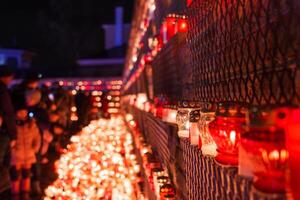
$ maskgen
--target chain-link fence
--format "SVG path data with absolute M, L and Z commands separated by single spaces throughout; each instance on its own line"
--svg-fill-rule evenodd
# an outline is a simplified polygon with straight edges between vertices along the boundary
M 193 84 L 194 94 L 197 99 L 202 101 L 211 102 L 231 101 L 235 102 L 259 105 L 273 105 L 300 104 L 300 73 L 299 62 L 300 30 L 299 1 L 293 0 L 195 0 L 188 10 L 189 26 L 189 31 L 187 39 L 191 54 L 191 61 L 190 65 L 193 70 Z

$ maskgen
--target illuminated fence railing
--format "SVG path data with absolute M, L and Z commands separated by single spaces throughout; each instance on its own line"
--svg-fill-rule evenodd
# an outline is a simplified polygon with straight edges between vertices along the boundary
M 188 192 L 180 191 L 184 194 L 188 194 L 188 199 L 218 199 L 226 196 L 229 199 L 285 199 L 286 187 L 282 185 L 289 181 L 283 179 L 289 154 L 294 154 L 300 149 L 290 149 L 297 143 L 289 139 L 285 142 L 285 138 L 296 137 L 293 133 L 297 131 L 295 124 L 288 130 L 281 131 L 280 139 L 275 139 L 265 132 L 254 130 L 255 134 L 267 141 L 268 146 L 259 139 L 258 145 L 265 147 L 265 151 L 253 155 L 257 158 L 263 158 L 264 165 L 268 168 L 273 167 L 273 171 L 279 172 L 280 185 L 276 190 L 267 184 L 267 191 L 257 185 L 256 176 L 248 178 L 240 169 L 249 166 L 243 156 L 237 157 L 246 153 L 252 153 L 246 147 L 241 155 L 240 142 L 242 137 L 244 143 L 245 130 L 236 129 L 245 126 L 246 115 L 255 110 L 261 112 L 270 106 L 271 113 L 284 107 L 288 109 L 284 117 L 280 114 L 279 118 L 288 118 L 289 113 L 297 112 L 290 106 L 300 106 L 300 69 L 299 65 L 300 27 L 300 16 L 297 12 L 300 8 L 299 0 L 194 0 L 185 11 L 188 21 L 188 29 L 187 34 L 176 34 L 168 40 L 154 57 L 148 68 L 151 68 L 151 77 L 153 81 L 153 100 L 149 94 L 144 102 L 151 104 L 152 109 L 138 108 L 133 110 L 134 115 L 141 118 L 138 122 L 149 138 L 154 138 L 152 144 L 160 149 L 160 156 L 164 161 L 169 158 L 165 152 L 174 152 L 167 149 L 167 142 L 163 143 L 159 136 L 165 135 L 169 142 L 174 140 L 178 141 L 177 134 L 180 138 L 180 145 L 175 152 L 186 152 L 183 161 L 177 156 L 165 165 L 172 166 L 173 162 L 183 167 L 175 168 L 182 170 Z M 152 121 L 142 117 L 147 116 L 160 122 L 165 121 L 163 115 L 164 111 L 176 110 L 179 117 L 182 102 L 189 106 L 193 104 L 190 114 L 184 113 L 187 126 L 184 130 L 186 134 L 173 133 L 173 129 L 163 134 L 156 128 L 151 130 L 149 125 L 142 125 Z M 137 76 L 128 94 L 151 93 L 141 87 L 143 78 Z M 224 113 L 217 113 L 226 104 L 241 107 L 241 113 L 230 109 Z M 289 161 L 291 171 L 296 165 L 297 158 L 291 156 Z M 125 103 L 125 107 L 130 105 L 134 107 L 139 98 L 135 97 L 131 104 Z M 277 167 L 266 163 L 272 161 L 277 165 L 279 159 L 282 163 Z M 299 121 L 299 115 L 295 114 L 293 121 Z M 197 112 L 201 115 L 197 119 L 192 114 Z M 294 177 L 298 176 L 294 169 L 291 173 Z M 268 123 L 274 119 L 268 116 Z M 232 158 L 228 158 L 228 152 L 232 154 Z M 219 153 L 224 153 L 225 157 L 220 157 Z M 269 146 L 278 148 L 269 150 Z M 229 168 L 222 164 L 231 164 Z M 192 137 L 194 132 L 198 137 Z M 256 141 L 250 137 L 252 143 Z M 214 194 L 210 191 L 219 191 Z M 257 165 L 257 160 L 252 162 Z M 161 128 L 164 125 L 158 123 Z M 223 125 L 226 120 L 227 126 Z M 290 127 L 285 124 L 284 128 Z

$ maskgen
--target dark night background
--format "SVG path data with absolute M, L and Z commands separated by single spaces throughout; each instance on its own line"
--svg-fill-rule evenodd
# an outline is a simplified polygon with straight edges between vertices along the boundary
M 28 0 L 24 1 L 16 0 L 9 0 L 1 2 L 0 10 L 0 48 L 18 48 L 28 50 L 36 53 L 33 64 L 33 68 L 57 70 L 71 70 L 75 65 L 75 60 L 79 58 L 88 57 L 92 57 L 96 58 L 102 56 L 104 49 L 104 39 L 101 25 L 105 23 L 114 23 L 114 9 L 116 5 L 122 5 L 124 8 L 124 21 L 130 24 L 133 4 L 133 0 L 123 0 L 125 1 L 110 0 L 106 1 L 102 0 Z

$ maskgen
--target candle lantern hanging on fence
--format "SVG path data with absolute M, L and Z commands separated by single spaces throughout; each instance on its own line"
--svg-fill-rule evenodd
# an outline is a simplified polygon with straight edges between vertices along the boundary
M 177 23 L 177 18 L 175 14 L 170 14 L 166 17 L 165 22 L 166 20 L 167 34 L 167 41 L 168 41 L 176 34 L 178 30 Z
M 290 179 L 290 183 L 292 191 L 293 197 L 295 199 L 300 199 L 299 181 L 300 179 L 300 172 L 299 168 L 300 164 L 300 115 L 300 108 L 296 109 L 291 109 L 288 121 L 288 123 L 286 126 L 286 141 L 287 149 L 289 153 L 289 157 Z
M 144 58 L 145 64 L 151 64 L 153 59 L 153 55 L 152 57 L 151 53 L 147 53 L 149 54 L 144 55 L 143 60 Z
M 219 104 L 216 114 L 216 118 L 209 124 L 209 130 L 213 138 L 217 145 L 217 152 L 216 161 L 222 164 L 229 165 L 238 165 L 238 148 L 240 141 L 240 137 L 242 130 L 242 126 L 245 122 L 245 115 L 241 107 L 236 105 L 230 104 Z
M 286 180 L 285 182 L 288 158 L 289 157 L 285 142 L 285 132 L 284 128 L 287 122 L 288 113 L 288 109 L 280 108 L 272 110 L 260 110 L 255 107 L 250 110 L 247 116 L 247 124 L 245 133 L 242 136 L 241 145 L 250 155 L 246 157 L 253 159 L 245 165 L 251 166 L 254 174 L 254 186 L 261 191 L 269 193 L 284 193 L 286 186 Z
M 209 123 L 213 121 L 215 118 L 215 112 L 211 104 L 208 104 L 201 110 L 200 115 L 200 119 L 198 125 L 199 130 L 200 134 L 199 142 L 198 146 L 201 150 L 203 154 L 204 155 L 211 156 L 215 157 L 217 154 L 217 150 L 216 152 L 217 146 L 215 142 L 210 133 L 209 128 Z
M 179 102 L 179 104 L 176 118 L 176 122 L 178 126 L 178 136 L 182 138 L 188 138 L 189 136 L 189 126 L 190 128 L 189 118 L 190 108 L 188 108 L 189 106 L 188 102 L 184 101 L 183 102 Z
M 200 110 L 198 109 L 194 110 L 192 110 L 189 114 L 189 125 L 190 123 L 189 132 L 189 138 L 192 145 L 198 146 L 200 137 L 200 133 L 198 127 L 198 122 L 200 118 Z
M 170 180 L 168 176 L 160 176 L 158 177 L 157 178 L 155 184 L 155 193 L 159 198 L 160 194 L 160 188 L 165 184 L 170 183 Z
M 186 0 L 186 6 L 189 7 L 191 5 L 192 1 L 193 0 Z
M 152 174 L 154 185 L 155 191 L 158 195 L 159 193 L 159 188 L 158 181 L 158 177 L 165 176 L 167 176 L 167 174 L 164 170 L 164 169 L 160 167 L 161 168 L 155 168 L 152 170 Z
M 195 121 L 199 121 L 199 108 L 201 107 L 201 103 L 199 102 L 194 102 L 180 101 L 178 104 L 177 116 L 176 117 L 176 122 L 178 126 L 178 136 L 182 138 L 190 138 L 191 140 L 190 133 L 190 129 L 191 125 L 190 121 L 190 117 L 194 124 L 195 125 L 197 125 Z M 194 132 L 199 130 L 194 129 L 197 127 L 195 126 L 193 128 L 193 132 Z M 192 113 L 192 116 L 190 116 L 190 113 L 192 111 L 196 111 Z M 194 133 L 197 134 L 199 133 Z
M 160 188 L 159 196 L 162 197 L 159 199 L 170 199 L 168 198 L 163 198 L 166 197 L 167 195 L 171 195 L 174 196 L 175 194 L 175 190 L 173 186 L 169 183 L 164 183 L 166 184 L 163 184 Z
M 178 19 L 177 24 L 177 28 L 179 33 L 186 33 L 188 30 L 188 21 L 186 16 L 180 16 Z

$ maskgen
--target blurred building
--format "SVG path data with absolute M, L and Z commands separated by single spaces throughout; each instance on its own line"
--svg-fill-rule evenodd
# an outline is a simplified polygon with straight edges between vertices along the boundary
M 124 23 L 123 16 L 123 7 L 115 7 L 115 24 L 106 24 L 102 25 L 103 31 L 104 29 L 105 50 L 99 58 L 85 58 L 77 60 L 77 64 L 79 65 L 77 74 L 84 76 L 95 76 L 102 77 L 100 76 L 121 77 L 122 75 L 123 69 L 126 51 L 130 33 L 131 25 Z
M 14 49 L 0 48 L 0 65 L 8 65 L 16 69 L 26 69 L 31 68 L 32 64 L 32 60 L 35 54 L 31 52 L 24 50 L 18 49 Z

